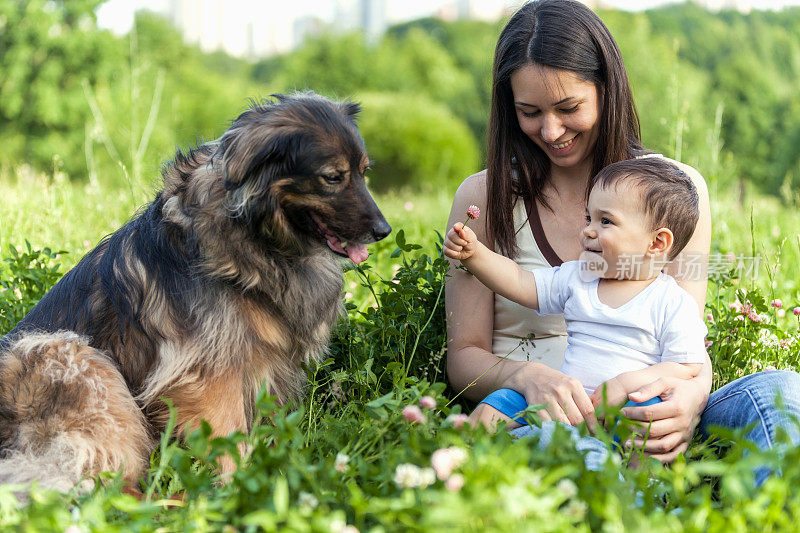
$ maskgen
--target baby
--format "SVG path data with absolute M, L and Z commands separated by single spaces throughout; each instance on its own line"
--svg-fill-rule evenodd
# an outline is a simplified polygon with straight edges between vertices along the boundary
M 700 317 L 695 300 L 668 275 L 661 272 L 666 263 L 674 259 L 692 236 L 699 214 L 697 193 L 690 179 L 672 163 L 662 157 L 646 157 L 610 164 L 595 177 L 588 197 L 585 227 L 580 236 L 584 250 L 579 261 L 564 262 L 561 266 L 527 271 L 508 258 L 493 252 L 480 242 L 470 228 L 458 222 L 448 233 L 444 245 L 445 256 L 458 260 L 492 291 L 542 314 L 564 313 L 568 343 L 561 371 L 579 380 L 595 406 L 607 401 L 608 405 L 623 405 L 629 393 L 661 377 L 670 376 L 688 379 L 697 375 L 706 358 L 704 339 L 707 330 Z M 499 389 L 483 400 L 511 418 L 528 405 L 523 396 L 508 389 Z

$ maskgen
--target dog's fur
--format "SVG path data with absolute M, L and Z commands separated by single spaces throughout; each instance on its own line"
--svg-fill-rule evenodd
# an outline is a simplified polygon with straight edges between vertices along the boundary
M 342 266 L 339 256 L 387 236 L 391 230 L 366 189 L 364 175 L 369 162 L 355 123 L 357 104 L 335 103 L 309 93 L 255 104 L 238 118 L 220 139 L 177 156 L 163 171 L 164 187 L 146 209 L 87 254 L 0 343 L 0 483 L 40 481 L 44 485 L 62 490 L 104 470 L 122 470 L 125 482 L 133 487 L 145 470 L 155 436 L 164 428 L 170 414 L 161 398 L 169 398 L 176 408 L 179 433 L 207 419 L 217 436 L 251 428 L 255 397 L 262 384 L 282 402 L 301 395 L 305 378 L 301 364 L 317 359 L 325 350 L 332 327 L 341 312 Z M 233 470 L 232 460 L 222 470 Z

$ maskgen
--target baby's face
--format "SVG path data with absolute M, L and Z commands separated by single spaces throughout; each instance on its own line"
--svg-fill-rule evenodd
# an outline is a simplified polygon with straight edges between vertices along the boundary
M 645 257 L 653 239 L 654 235 L 649 218 L 644 212 L 639 192 L 627 182 L 623 181 L 606 188 L 595 186 L 590 194 L 586 211 L 586 225 L 581 234 L 581 238 L 584 251 L 582 258 L 589 263 L 589 268 L 593 268 L 599 277 L 619 279 L 643 279 L 652 277 L 650 258 Z

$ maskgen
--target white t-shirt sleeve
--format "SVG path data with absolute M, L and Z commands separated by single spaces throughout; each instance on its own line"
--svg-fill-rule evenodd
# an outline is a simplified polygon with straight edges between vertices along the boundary
M 688 293 L 682 290 L 681 298 L 666 310 L 664 326 L 660 338 L 662 362 L 693 363 L 704 363 L 706 359 L 705 338 L 707 328 L 698 314 L 697 304 Z
M 560 266 L 549 268 L 536 269 L 532 271 L 535 279 L 539 308 L 538 312 L 540 315 L 563 314 L 567 299 L 569 298 L 571 289 L 571 281 L 575 273 L 574 262 L 567 262 Z

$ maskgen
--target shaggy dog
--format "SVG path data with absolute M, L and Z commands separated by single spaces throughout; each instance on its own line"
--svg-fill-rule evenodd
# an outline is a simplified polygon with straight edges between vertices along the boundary
M 177 409 L 177 431 L 182 432 L 208 420 L 215 436 L 249 430 L 253 424 L 255 396 L 263 385 L 282 402 L 301 395 L 306 378 L 300 365 L 318 359 L 325 350 L 331 329 L 341 313 L 342 255 L 357 263 L 367 258 L 366 244 L 385 238 L 392 231 L 367 190 L 364 176 L 369 162 L 354 120 L 360 108 L 354 103 L 334 103 L 311 93 L 285 97 L 255 105 L 236 119 L 220 139 L 178 155 L 163 171 L 163 188 L 143 212 L 108 237 L 82 259 L 0 343 L 0 483 L 27 483 L 37 478 L 42 485 L 63 490 L 102 471 L 121 470 L 126 487 L 133 488 L 144 473 L 158 432 L 164 429 L 170 412 L 161 398 L 168 398 Z M 228 456 L 221 463 L 223 474 L 236 468 Z

